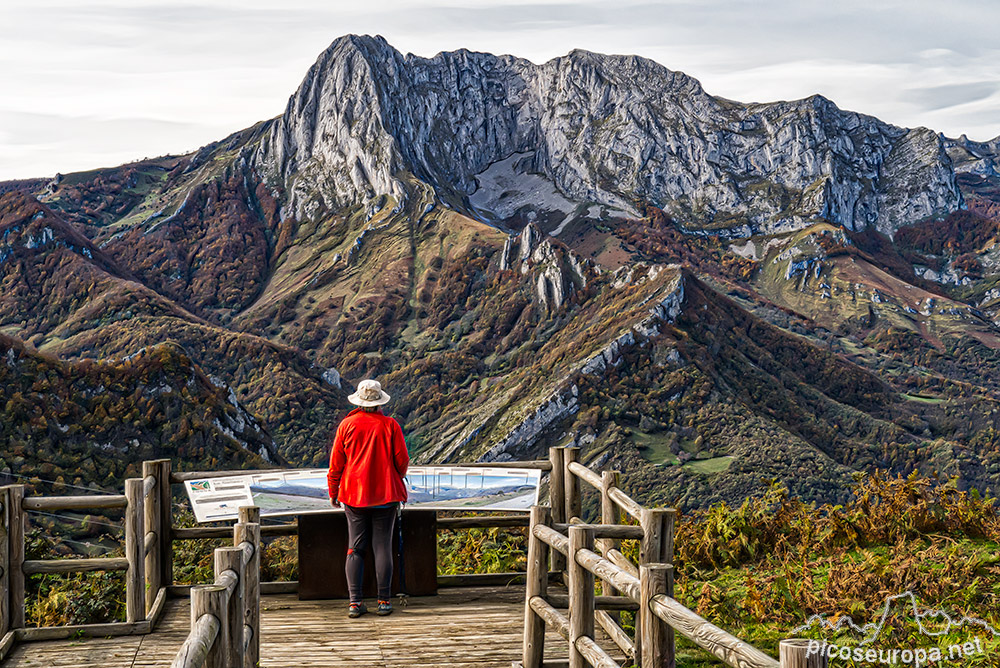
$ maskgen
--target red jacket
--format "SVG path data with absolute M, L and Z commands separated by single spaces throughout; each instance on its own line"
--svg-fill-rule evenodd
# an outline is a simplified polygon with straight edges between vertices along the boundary
M 328 481 L 330 498 L 355 507 L 372 506 L 407 501 L 407 492 L 403 479 L 407 471 L 409 458 L 401 427 L 394 419 L 379 412 L 366 412 L 359 408 L 350 412 L 338 426 L 331 454 Z

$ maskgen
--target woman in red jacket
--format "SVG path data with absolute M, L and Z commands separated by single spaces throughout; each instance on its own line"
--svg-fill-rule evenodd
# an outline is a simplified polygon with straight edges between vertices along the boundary
M 401 427 L 394 419 L 383 414 L 378 407 L 391 399 L 376 380 L 365 380 L 360 382 L 356 393 L 348 397 L 350 402 L 361 407 L 348 414 L 338 426 L 331 454 L 328 476 L 329 495 L 334 506 L 343 505 L 347 518 L 349 536 L 346 571 L 350 600 L 348 617 L 357 617 L 366 612 L 362 591 L 364 556 L 370 542 L 374 549 L 378 590 L 377 614 L 388 615 L 393 611 L 390 601 L 393 570 L 392 539 L 399 502 L 406 502 L 407 493 L 403 478 L 407 472 L 409 458 Z

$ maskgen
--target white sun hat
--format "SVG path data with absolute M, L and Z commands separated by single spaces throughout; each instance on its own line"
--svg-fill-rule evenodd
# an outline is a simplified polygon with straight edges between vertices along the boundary
M 363 407 L 371 407 L 383 405 L 390 400 L 390 396 L 382 390 L 380 383 L 374 380 L 367 379 L 361 381 L 357 387 L 357 391 L 353 394 L 348 396 L 348 400 L 353 404 Z

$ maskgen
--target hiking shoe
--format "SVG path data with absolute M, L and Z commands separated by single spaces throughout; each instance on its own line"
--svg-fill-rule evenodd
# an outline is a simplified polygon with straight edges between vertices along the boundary
M 384 616 L 388 615 L 392 613 L 393 609 L 391 602 L 387 600 L 378 600 L 378 606 L 376 612 L 377 615 Z
M 348 611 L 348 617 L 353 618 L 359 617 L 367 612 L 367 608 L 363 602 L 359 603 L 350 603 Z

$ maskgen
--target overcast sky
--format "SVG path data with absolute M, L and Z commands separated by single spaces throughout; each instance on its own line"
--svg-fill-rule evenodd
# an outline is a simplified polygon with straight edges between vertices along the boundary
M 0 179 L 31 177 L 118 164 L 143 157 L 185 152 L 281 112 L 313 60 L 334 38 L 347 33 L 381 34 L 399 50 L 425 56 L 458 48 L 514 54 L 539 63 L 577 48 L 608 53 L 637 53 L 698 78 L 709 93 L 747 102 L 799 98 L 820 92 L 844 108 L 868 113 L 904 127 L 927 126 L 955 137 L 963 133 L 981 141 L 1000 135 L 1000 3 L 993 0 L 865 0 L 680 0 L 667 2 L 528 0 L 161 0 L 0 0 Z

